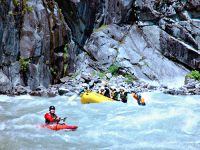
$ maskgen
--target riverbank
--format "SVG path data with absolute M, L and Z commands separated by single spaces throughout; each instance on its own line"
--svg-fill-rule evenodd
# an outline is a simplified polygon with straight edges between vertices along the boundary
M 114 86 L 117 88 L 121 87 L 119 86 L 124 86 L 126 90 L 131 91 L 138 93 L 155 91 L 159 91 L 162 92 L 166 94 L 177 95 L 200 95 L 200 82 L 196 80 L 188 78 L 185 79 L 185 81 L 184 85 L 178 88 L 171 88 L 166 85 L 160 84 L 155 85 L 155 84 L 148 83 L 144 81 L 135 80 L 133 81 L 122 76 L 121 75 L 117 76 L 113 76 L 109 73 L 106 77 L 102 78 L 98 76 L 93 76 L 93 77 L 89 74 L 83 74 L 75 77 L 70 77 L 68 76 L 61 79 L 60 80 L 60 84 L 52 85 L 51 85 L 47 88 L 40 86 L 34 90 L 30 90 L 30 88 L 29 87 L 25 87 L 20 85 L 15 87 L 10 91 L 6 91 L 5 93 L 0 93 L 11 96 L 20 95 L 24 95 L 28 94 L 32 96 L 50 97 L 54 97 L 60 95 L 70 96 L 74 94 L 79 92 L 82 88 L 82 84 L 85 83 L 91 86 L 93 91 L 98 91 L 98 90 L 101 86 L 107 82 L 108 86 Z

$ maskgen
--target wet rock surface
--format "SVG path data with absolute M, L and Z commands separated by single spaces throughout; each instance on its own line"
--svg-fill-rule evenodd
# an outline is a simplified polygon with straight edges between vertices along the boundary
M 178 90 L 174 89 L 168 89 L 165 85 L 156 87 L 140 81 L 145 80 L 156 81 L 162 84 L 162 81 L 172 77 L 184 76 L 190 71 L 185 68 L 200 70 L 200 2 L 197 0 L 188 0 L 184 1 L 174 0 L 165 1 L 147 0 L 122 0 L 118 1 L 112 0 L 105 1 L 93 0 L 80 0 L 76 1 L 68 0 L 63 1 L 51 0 L 30 0 L 25 2 L 20 0 L 18 5 L 12 0 L 0 1 L 0 74 L 1 78 L 0 83 L 0 92 L 4 94 L 9 93 L 14 93 L 14 95 L 29 93 L 32 95 L 47 96 L 53 96 L 58 94 L 69 95 L 79 90 L 81 83 L 89 83 L 93 82 L 100 86 L 102 75 L 113 84 L 119 85 L 124 84 L 135 90 L 142 91 L 159 89 L 168 91 L 173 94 L 199 94 L 199 85 L 191 81 Z M 119 77 L 113 77 L 108 70 L 113 65 L 119 67 Z M 131 84 L 125 84 L 126 79 L 124 75 L 132 75 L 138 81 Z M 96 76 L 91 75 L 95 72 L 98 72 Z M 57 84 L 54 86 L 50 85 Z
M 30 90 L 35 90 L 39 86 L 44 86 L 47 88 L 50 84 L 54 84 L 64 75 L 63 70 L 64 66 L 63 63 L 66 63 L 67 59 L 63 61 L 63 56 L 71 53 L 70 42 L 71 31 L 67 25 L 62 14 L 59 9 L 57 4 L 53 1 L 32 0 L 30 1 L 17 1 L 20 5 L 11 0 L 5 1 L 0 1 L 0 67 L 3 68 L 3 72 L 8 78 L 12 84 L 13 88 L 18 84 L 24 86 L 30 86 Z M 64 51 L 63 47 L 68 43 L 68 51 Z M 61 58 L 56 59 L 57 54 L 62 53 Z

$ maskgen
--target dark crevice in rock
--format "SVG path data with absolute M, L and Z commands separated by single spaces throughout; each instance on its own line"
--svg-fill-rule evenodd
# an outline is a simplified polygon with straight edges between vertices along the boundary
M 82 46 L 82 45 L 77 42 L 79 41 L 76 41 L 73 37 L 73 41 L 77 44 L 78 48 L 87 54 L 93 61 L 97 61 L 97 59 L 90 53 L 85 49 L 84 50 L 84 46 Z
M 75 42 L 80 44 L 78 45 L 84 45 L 86 40 L 88 39 L 92 32 L 94 27 L 95 17 L 98 5 L 99 2 L 87 0 L 85 1 L 81 1 L 78 3 L 73 2 L 69 0 L 65 0 L 67 1 L 56 1 L 61 9 L 62 9 L 62 12 L 69 27 L 71 29 L 73 38 L 76 39 L 77 42 Z M 77 53 L 80 53 L 79 49 L 78 51 L 77 49 Z

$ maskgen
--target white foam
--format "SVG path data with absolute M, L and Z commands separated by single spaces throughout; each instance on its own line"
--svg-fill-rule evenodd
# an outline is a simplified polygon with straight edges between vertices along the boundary
M 32 129 L 38 127 L 36 125 L 28 124 L 24 124 L 22 125 L 14 125 L 12 128 L 16 130 L 27 129 Z
M 150 85 L 157 86 L 161 85 L 161 84 L 169 87 L 170 88 L 178 88 L 184 85 L 185 78 L 184 76 L 180 76 L 178 77 L 170 78 L 166 78 L 159 81 L 154 81 L 142 79 L 142 81 L 143 81 L 150 84 Z
M 22 95 L 20 96 L 16 96 L 15 99 L 20 100 L 25 100 L 23 99 L 30 100 L 34 99 L 34 97 L 29 95 Z
M 161 84 L 166 85 L 170 88 L 178 88 L 184 85 L 185 76 L 184 78 L 184 76 L 182 77 L 177 77 L 173 78 L 165 79 L 160 82 Z
M 1 105 L 0 107 L 0 111 L 4 111 L 4 109 Z
M 12 98 L 8 96 L 4 95 L 0 95 L 0 102 L 11 102 L 11 100 Z
M 70 136 L 68 135 L 64 135 L 60 136 L 61 138 L 62 139 L 67 142 L 70 141 Z
M 5 130 L 6 126 L 5 123 L 1 123 L 0 126 L 0 131 L 1 131 Z
M 198 114 L 197 116 L 194 112 L 190 111 L 187 111 L 184 123 L 183 122 L 182 130 L 187 133 L 190 134 L 196 131 L 193 130 L 193 128 L 197 126 L 200 120 Z

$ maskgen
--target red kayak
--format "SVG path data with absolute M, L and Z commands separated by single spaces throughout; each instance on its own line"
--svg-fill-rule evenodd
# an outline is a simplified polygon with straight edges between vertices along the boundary
M 42 128 L 46 128 L 57 131 L 60 130 L 69 130 L 73 131 L 77 129 L 79 127 L 77 126 L 69 126 L 65 124 L 56 124 L 46 125 L 47 124 L 39 126 Z

